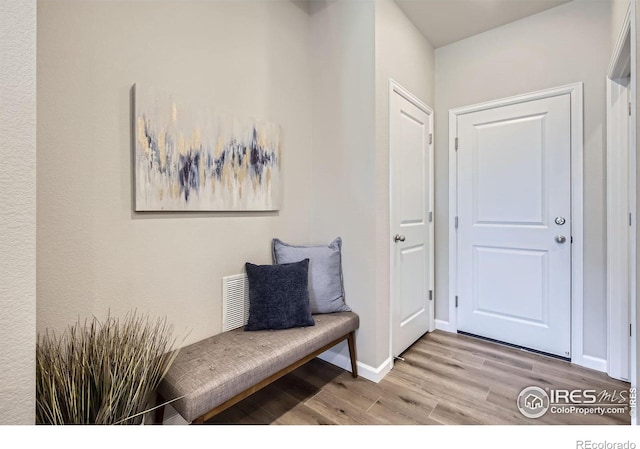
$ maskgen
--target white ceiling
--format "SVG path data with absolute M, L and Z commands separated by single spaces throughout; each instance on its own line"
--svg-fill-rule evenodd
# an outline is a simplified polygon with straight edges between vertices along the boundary
M 506 24 L 560 5 L 572 0 L 395 0 L 398 5 L 435 48 L 439 47 Z

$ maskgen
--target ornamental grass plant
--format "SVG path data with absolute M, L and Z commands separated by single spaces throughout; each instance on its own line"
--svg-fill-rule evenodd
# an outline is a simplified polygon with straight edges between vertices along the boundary
M 172 327 L 167 325 L 166 318 L 154 320 L 134 312 L 129 314 L 122 320 L 109 316 L 103 323 L 96 318 L 83 322 L 79 320 L 59 336 L 47 331 L 44 335 L 39 335 L 36 348 L 36 424 L 140 424 L 149 410 L 151 396 L 175 359 L 179 351 L 172 351 L 175 341 L 172 336 Z

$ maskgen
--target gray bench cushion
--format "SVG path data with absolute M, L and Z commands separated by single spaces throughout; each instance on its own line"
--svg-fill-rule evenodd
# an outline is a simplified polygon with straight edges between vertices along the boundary
M 341 312 L 337 313 L 314 315 L 316 325 L 312 327 L 244 332 L 243 328 L 222 333 L 182 348 L 157 391 L 167 400 L 187 395 L 171 404 L 189 423 L 224 402 L 335 340 L 359 328 L 359 318 L 354 312 Z

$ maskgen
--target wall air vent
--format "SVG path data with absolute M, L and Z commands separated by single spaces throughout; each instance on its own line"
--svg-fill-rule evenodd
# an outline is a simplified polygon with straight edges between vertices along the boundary
M 245 273 L 244 274 L 223 277 L 222 283 L 223 285 L 222 308 L 222 331 L 225 332 L 246 325 L 248 319 L 249 307 L 249 296 L 248 279 Z

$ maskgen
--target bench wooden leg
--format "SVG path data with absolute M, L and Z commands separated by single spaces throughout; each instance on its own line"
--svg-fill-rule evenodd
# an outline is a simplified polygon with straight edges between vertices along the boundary
M 358 377 L 357 368 L 357 361 L 355 341 L 355 331 L 349 333 L 348 338 L 348 344 L 351 362 L 352 374 L 353 377 L 356 378 Z
M 164 405 L 159 407 L 155 410 L 154 417 L 154 424 L 161 425 L 163 424 L 164 416 L 164 411 L 165 407 Z M 156 395 L 156 405 L 165 403 L 165 399 L 158 393 Z

